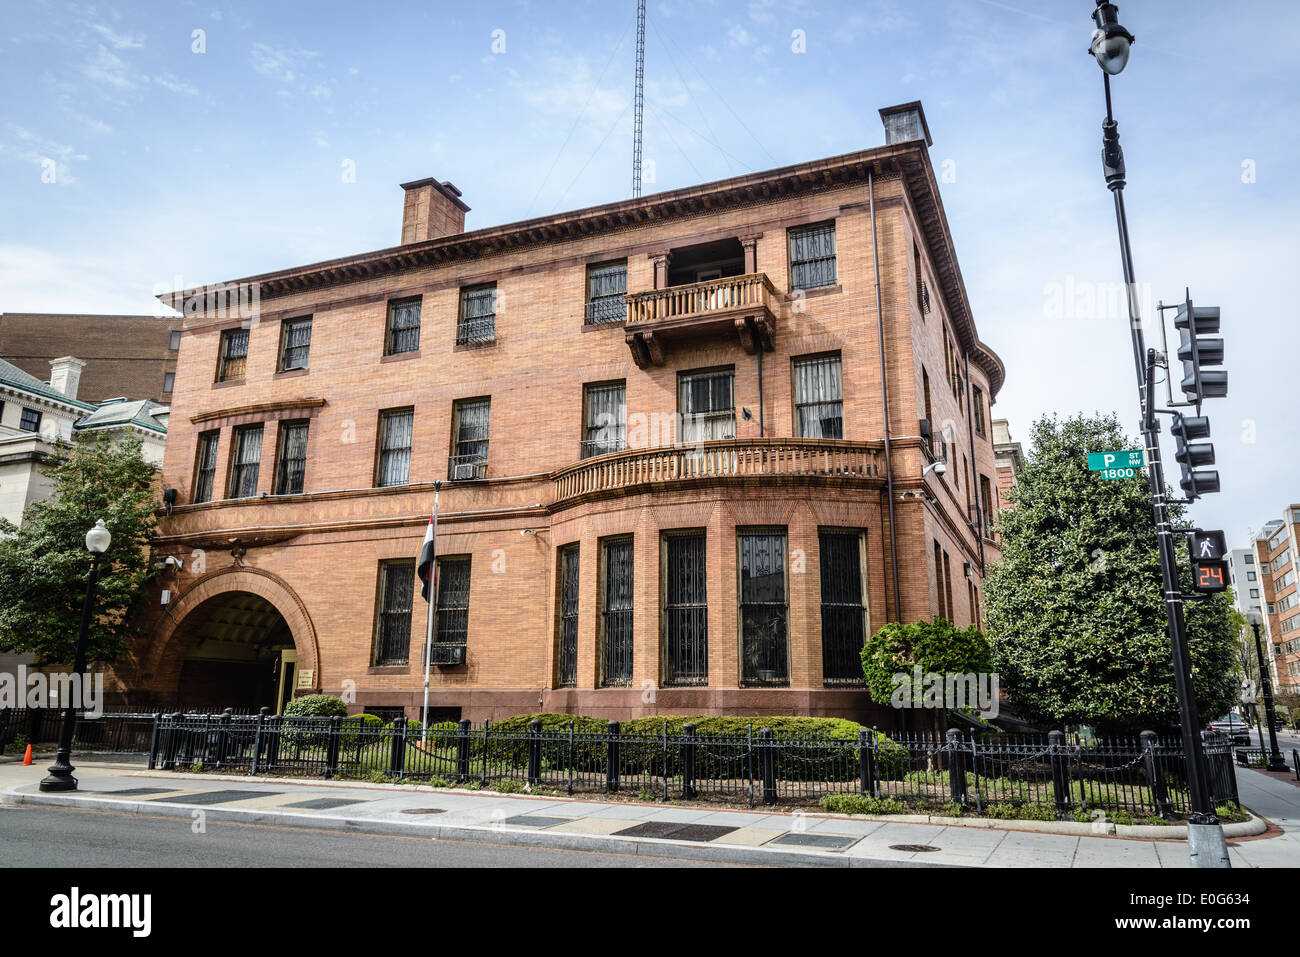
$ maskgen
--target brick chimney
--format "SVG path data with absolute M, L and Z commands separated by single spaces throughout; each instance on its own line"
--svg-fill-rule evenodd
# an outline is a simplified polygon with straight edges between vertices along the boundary
M 401 243 L 408 244 L 463 233 L 465 217 L 469 207 L 460 200 L 461 192 L 448 181 L 439 182 L 434 177 L 400 184 L 405 191 Z
M 932 146 L 932 141 L 920 100 L 880 109 L 879 113 L 885 128 L 886 138 L 886 145 L 914 140 L 924 140 L 927 147 Z
M 68 398 L 73 399 L 77 398 L 81 372 L 86 362 L 71 356 L 64 356 L 50 361 L 51 369 L 50 385 L 54 389 Z

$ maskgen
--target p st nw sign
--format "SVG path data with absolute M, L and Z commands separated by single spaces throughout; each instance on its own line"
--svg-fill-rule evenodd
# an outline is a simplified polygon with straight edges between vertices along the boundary
M 1101 479 L 1115 479 L 1132 478 L 1136 473 L 1136 469 L 1143 467 L 1145 463 L 1144 451 L 1140 449 L 1103 452 L 1088 452 L 1088 467 L 1090 471 L 1101 472 Z

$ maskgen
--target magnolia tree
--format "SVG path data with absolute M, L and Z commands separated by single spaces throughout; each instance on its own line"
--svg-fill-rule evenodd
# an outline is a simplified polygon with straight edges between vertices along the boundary
M 986 622 L 1007 704 L 1018 716 L 1047 725 L 1088 724 L 1106 732 L 1171 731 L 1179 725 L 1179 714 L 1158 551 L 1147 481 L 1141 474 L 1129 479 L 1105 480 L 1087 468 L 1087 452 L 1134 448 L 1113 416 L 1045 419 L 1034 424 L 1030 452 L 995 528 L 1002 536 L 1002 558 L 985 580 Z M 1231 711 L 1238 698 L 1240 676 L 1236 653 L 1238 628 L 1227 596 L 1221 594 L 1184 604 L 1195 694 L 1203 722 Z M 1185 544 L 1180 555 L 1184 594 L 1192 594 Z M 1169 509 L 1176 528 L 1184 523 L 1185 507 L 1174 503 Z

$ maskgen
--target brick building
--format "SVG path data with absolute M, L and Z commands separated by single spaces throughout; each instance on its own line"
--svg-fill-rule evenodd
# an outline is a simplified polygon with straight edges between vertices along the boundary
M 1297 585 L 1296 555 L 1300 549 L 1300 504 L 1293 504 L 1285 509 L 1283 518 L 1268 521 L 1253 543 L 1258 563 L 1263 599 L 1266 609 L 1265 619 L 1269 645 L 1272 650 L 1278 690 L 1292 694 L 1300 694 L 1300 589 Z
M 464 232 L 466 205 L 453 185 L 430 178 L 405 184 L 401 246 L 167 296 L 186 316 L 163 476 L 177 503 L 162 525 L 158 551 L 181 559 L 148 641 L 118 664 L 118 679 L 136 701 L 275 707 L 295 691 L 353 692 L 357 709 L 419 711 L 426 613 L 414 569 L 438 479 L 441 483 L 431 704 L 439 717 L 494 718 L 539 708 L 618 717 L 658 713 L 803 713 L 889 720 L 861 691 L 862 638 L 890 620 L 981 621 L 983 571 L 998 555 L 986 531 L 996 470 L 989 409 L 1005 377 L 1001 361 L 978 337 L 931 164 L 924 118 L 917 103 L 885 110 L 886 146 L 509 225 Z
M 80 381 L 80 399 L 93 403 L 126 396 L 148 398 L 163 404 L 170 403 L 180 341 L 181 319 L 177 317 L 28 313 L 0 313 L 0 357 L 37 378 L 48 376 L 51 361 L 70 354 L 86 361 Z

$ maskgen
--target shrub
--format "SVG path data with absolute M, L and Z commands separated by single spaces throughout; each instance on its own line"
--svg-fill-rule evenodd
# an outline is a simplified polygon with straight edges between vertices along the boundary
M 315 694 L 293 699 L 285 706 L 283 714 L 288 721 L 282 734 L 282 742 L 297 748 L 325 748 L 328 743 L 328 719 L 336 716 L 345 717 L 347 713 L 346 703 L 340 698 L 331 695 Z
M 856 794 L 828 794 L 819 799 L 819 807 L 833 813 L 882 815 L 907 813 L 909 809 L 907 805 L 896 799 L 888 797 L 874 797 Z
M 987 806 L 985 810 L 985 816 L 994 819 L 1015 819 L 1017 816 L 1017 806 L 1013 804 L 1004 802 L 1000 802 Z
M 372 714 L 356 714 L 344 719 L 341 726 L 341 743 L 343 747 L 350 748 L 375 741 L 377 737 L 376 733 L 385 726 L 381 718 Z
M 1216 807 L 1216 814 L 1222 821 L 1226 821 L 1231 823 L 1248 821 L 1251 816 L 1242 808 L 1235 804 L 1226 804 Z
M 1053 805 L 1037 803 L 1019 805 L 1016 809 L 1016 818 L 1021 820 L 1042 821 L 1053 821 L 1057 819 L 1057 813 Z
M 322 694 L 314 694 L 295 698 L 286 705 L 283 712 L 285 716 L 310 717 L 322 717 L 347 716 L 347 704 L 340 698 L 335 696 Z
M 492 785 L 492 789 L 499 793 L 510 794 L 523 792 L 524 786 L 520 781 L 512 778 L 507 778 L 496 782 Z
M 1134 823 L 1134 819 L 1131 813 L 1127 811 L 1121 810 L 1107 809 L 1107 816 L 1108 820 L 1116 825 L 1129 826 Z

